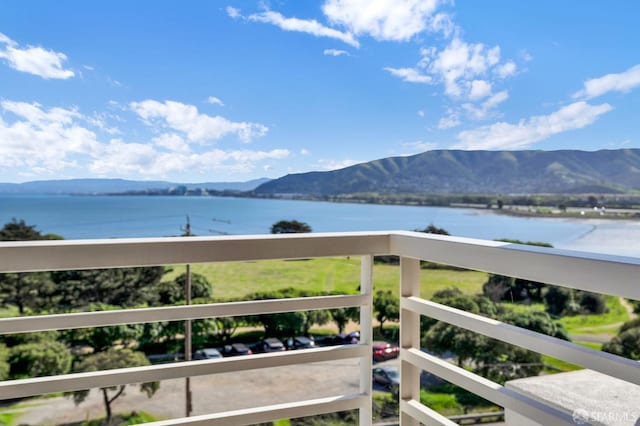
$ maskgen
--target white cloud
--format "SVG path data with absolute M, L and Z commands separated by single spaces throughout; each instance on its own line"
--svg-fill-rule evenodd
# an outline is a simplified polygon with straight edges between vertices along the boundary
M 483 43 L 470 44 L 465 42 L 459 38 L 454 38 L 445 49 L 437 53 L 429 65 L 429 71 L 438 76 L 445 83 L 445 93 L 450 96 L 455 97 L 464 96 L 463 89 L 471 81 L 477 77 L 485 74 L 489 68 L 497 64 L 500 59 L 500 48 L 497 46 L 486 49 Z
M 466 103 L 462 105 L 462 108 L 468 113 L 471 118 L 478 120 L 483 120 L 488 118 L 493 115 L 493 110 L 500 104 L 505 101 L 509 98 L 508 91 L 504 90 L 493 95 L 485 101 L 479 105 L 475 105 L 471 103 Z
M 302 148 L 302 150 L 301 148 L 299 152 L 300 154 L 301 155 L 306 156 L 311 154 L 311 153 L 308 149 L 304 148 Z
M 369 35 L 378 40 L 406 41 L 427 28 L 429 17 L 433 15 L 439 3 L 439 0 L 327 0 L 321 8 L 332 24 L 344 26 L 350 33 L 358 35 Z M 442 23 L 438 24 L 444 28 L 444 23 L 441 18 Z
M 484 80 L 473 80 L 471 83 L 469 93 L 469 99 L 473 100 L 477 100 L 485 98 L 491 95 L 492 91 L 492 85 Z
M 419 110 L 418 109 L 417 114 L 419 117 L 423 117 L 425 116 L 425 112 L 423 110 Z
M 191 152 L 191 149 L 187 142 L 179 135 L 171 133 L 164 133 L 152 139 L 152 142 L 159 147 L 160 147 L 172 152 L 178 152 L 187 153 Z
M 481 43 L 467 43 L 456 35 L 443 49 L 439 50 L 434 47 L 420 49 L 421 58 L 416 67 L 395 68 L 391 67 L 383 68 L 393 75 L 409 82 L 431 84 L 442 83 L 444 87 L 444 92 L 455 101 L 478 101 L 492 95 L 493 86 L 496 82 L 495 77 L 504 78 L 514 75 L 516 71 L 516 64 L 512 61 L 500 64 L 500 46 L 488 47 Z
M 191 153 L 163 152 L 155 150 L 152 145 L 136 143 L 125 143 L 120 140 L 111 140 L 104 148 L 100 156 L 95 158 L 89 167 L 92 172 L 99 175 L 137 175 L 149 177 L 164 177 L 174 173 L 182 173 L 186 172 L 205 175 L 209 174 L 213 171 L 219 172 L 246 173 L 254 169 L 259 161 L 273 159 L 283 159 L 290 156 L 290 151 L 281 149 L 277 149 L 270 151 L 259 151 L 245 150 L 227 151 L 216 149 L 199 154 Z
M 13 114 L 16 118 L 13 123 L 7 123 L 0 116 L 0 166 L 10 168 L 34 168 L 39 167 L 47 170 L 56 171 L 75 166 L 74 155 L 79 154 L 88 154 L 97 151 L 99 146 L 94 132 L 76 123 L 82 116 L 74 109 L 54 108 L 45 111 L 39 104 L 31 104 L 22 102 L 2 101 L 0 105 L 4 111 Z
M 385 67 L 384 69 L 393 75 L 400 78 L 404 81 L 414 83 L 421 83 L 428 84 L 433 81 L 432 77 L 427 75 L 421 74 L 420 71 L 414 68 L 397 68 Z
M 440 119 L 437 127 L 442 130 L 456 127 L 460 125 L 461 123 L 458 112 L 454 110 L 449 109 L 446 116 Z
M 354 47 L 359 47 L 359 43 L 350 32 L 343 32 L 323 25 L 315 20 L 308 20 L 296 18 L 287 18 L 277 12 L 268 10 L 263 12 L 250 15 L 246 18 L 252 21 L 272 24 L 286 31 L 292 31 L 305 33 L 320 37 L 326 37 L 339 40 Z
M 445 38 L 449 38 L 453 35 L 459 35 L 460 30 L 453 22 L 449 14 L 443 13 L 437 13 L 429 20 L 428 25 L 428 29 L 432 32 L 442 32 Z
M 400 144 L 404 149 L 409 151 L 411 154 L 420 153 L 434 149 L 438 146 L 434 143 L 419 141 L 409 142 Z
M 224 103 L 218 98 L 213 96 L 209 96 L 206 101 L 207 103 L 215 105 L 224 106 Z
M 200 114 L 195 106 L 173 101 L 167 101 L 163 103 L 153 100 L 146 100 L 141 102 L 132 102 L 129 107 L 144 121 L 150 125 L 159 125 L 185 133 L 188 139 L 195 142 L 204 143 L 219 139 L 229 134 L 235 134 L 242 142 L 249 143 L 253 138 L 263 136 L 268 132 L 268 128 L 262 124 L 245 122 L 234 122 L 219 116 L 211 116 L 204 114 Z
M 63 63 L 67 60 L 67 55 L 40 47 L 28 46 L 22 48 L 14 41 L 0 32 L 0 43 L 4 44 L 0 49 L 0 58 L 5 59 L 10 67 L 18 71 L 36 75 L 45 79 L 67 79 L 75 76 L 74 72 L 63 67 Z
M 501 122 L 471 130 L 463 131 L 458 134 L 458 143 L 455 148 L 468 149 L 517 149 L 524 148 L 554 135 L 568 131 L 585 127 L 593 123 L 602 115 L 612 110 L 612 106 L 606 103 L 598 105 L 593 105 L 580 101 L 566 106 L 548 115 L 536 116 L 521 120 L 516 124 Z
M 333 56 L 340 56 L 345 55 L 349 56 L 349 54 L 348 52 L 344 50 L 334 49 L 325 49 L 323 52 L 324 55 Z
M 18 173 L 26 171 L 30 178 L 39 176 L 82 175 L 149 177 L 165 177 L 173 173 L 204 174 L 221 171 L 246 173 L 259 166 L 262 161 L 286 159 L 292 155 L 287 149 L 275 149 L 266 151 L 244 149 L 240 150 L 202 149 L 202 145 L 189 139 L 186 135 L 170 132 L 160 134 L 148 141 L 132 142 L 120 138 L 101 141 L 91 127 L 100 127 L 98 122 L 104 118 L 102 114 L 86 116 L 73 108 L 44 108 L 36 103 L 17 102 L 5 100 L 0 103 L 0 170 Z
M 515 75 L 517 71 L 517 67 L 514 61 L 509 61 L 505 63 L 496 67 L 495 66 L 494 72 L 498 77 L 503 78 L 509 77 Z
M 527 50 L 523 49 L 519 52 L 520 57 L 526 62 L 533 60 L 533 58 L 532 56 Z
M 227 14 L 232 18 L 236 19 L 242 17 L 240 11 L 240 9 L 232 7 L 233 6 L 227 6 L 226 9 Z
M 358 161 L 349 159 L 341 160 L 336 160 L 320 159 L 318 162 L 318 166 L 320 169 L 328 171 L 341 169 L 357 164 L 361 163 L 363 161 Z
M 599 78 L 595 78 L 585 81 L 583 89 L 574 94 L 574 98 L 584 98 L 589 99 L 597 97 L 613 91 L 620 92 L 628 92 L 635 88 L 640 86 L 640 64 L 634 66 L 623 72 L 619 73 L 611 73 Z

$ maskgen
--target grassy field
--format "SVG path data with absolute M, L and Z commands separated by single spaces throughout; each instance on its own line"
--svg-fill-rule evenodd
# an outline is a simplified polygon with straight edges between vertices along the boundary
M 629 314 L 621 303 L 619 298 L 614 296 L 605 296 L 606 304 L 609 312 L 599 315 L 585 315 L 567 316 L 560 319 L 560 321 L 571 334 L 582 335 L 591 335 L 596 334 L 613 336 L 617 333 L 621 323 L 631 320 Z
M 214 297 L 224 299 L 240 299 L 254 292 L 268 292 L 290 287 L 313 292 L 325 291 L 349 294 L 357 293 L 360 279 L 360 258 L 317 258 L 308 260 L 285 261 L 233 262 L 192 265 L 192 271 L 205 276 L 212 285 Z M 473 294 L 481 293 L 483 285 L 487 278 L 486 273 L 474 271 L 432 270 L 421 270 L 422 296 L 428 298 L 436 291 L 448 287 L 459 287 L 464 293 Z M 399 290 L 399 266 L 378 264 L 374 266 L 374 290 L 390 290 L 397 294 Z M 176 266 L 163 278 L 169 281 L 184 272 L 184 266 Z

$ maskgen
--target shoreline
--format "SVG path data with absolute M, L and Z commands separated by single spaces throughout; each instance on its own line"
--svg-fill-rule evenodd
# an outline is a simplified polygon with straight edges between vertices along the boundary
M 495 208 L 487 209 L 496 214 L 500 214 L 517 217 L 545 218 L 558 219 L 600 220 L 609 220 L 618 221 L 622 220 L 633 221 L 640 221 L 640 210 L 630 209 L 613 209 L 608 211 L 583 209 L 573 209 L 565 211 L 549 206 L 536 207 L 535 211 L 521 206 L 505 206 L 501 209 Z

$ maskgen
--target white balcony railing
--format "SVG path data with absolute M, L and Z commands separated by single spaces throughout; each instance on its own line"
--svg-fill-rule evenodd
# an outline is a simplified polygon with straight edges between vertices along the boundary
M 0 242 L 0 272 L 22 272 L 263 260 L 345 256 L 361 256 L 361 294 L 184 306 L 24 317 L 0 319 L 0 334 L 18 333 L 161 321 L 170 321 L 358 306 L 361 313 L 361 344 L 214 360 L 196 361 L 0 382 L 0 399 L 4 399 L 152 381 L 349 358 L 360 358 L 360 389 L 358 393 L 163 421 L 153 424 L 248 424 L 358 408 L 361 425 L 371 425 L 371 334 L 373 270 L 373 255 L 393 254 L 401 257 L 400 291 L 401 295 L 400 338 L 401 342 L 401 421 L 403 425 L 427 424 L 452 425 L 451 421 L 419 403 L 419 377 L 421 369 L 430 372 L 523 416 L 548 425 L 574 424 L 570 414 L 478 376 L 420 351 L 420 315 L 426 315 L 508 343 L 516 345 L 640 385 L 640 363 L 516 327 L 494 320 L 420 299 L 419 259 L 590 291 L 640 300 L 640 260 L 503 243 L 398 231 L 386 232 L 217 237 L 64 241 Z

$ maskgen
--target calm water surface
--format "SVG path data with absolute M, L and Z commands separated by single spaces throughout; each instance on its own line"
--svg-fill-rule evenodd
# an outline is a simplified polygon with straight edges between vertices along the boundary
M 510 238 L 531 241 L 551 242 L 555 247 L 625 255 L 640 256 L 640 223 L 634 222 L 524 218 L 493 214 L 482 210 L 425 207 L 348 204 L 302 201 L 215 197 L 108 196 L 24 195 L 0 195 L 0 222 L 5 223 L 15 217 L 36 225 L 41 232 L 59 234 L 68 239 L 127 237 L 151 237 L 179 235 L 188 215 L 191 221 L 192 230 L 196 235 L 241 234 L 266 234 L 274 222 L 284 219 L 295 219 L 309 223 L 315 232 L 395 230 L 409 230 L 426 227 L 431 224 L 447 229 L 452 235 L 486 239 Z

